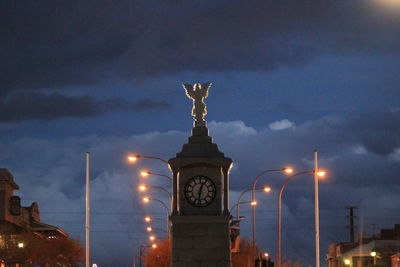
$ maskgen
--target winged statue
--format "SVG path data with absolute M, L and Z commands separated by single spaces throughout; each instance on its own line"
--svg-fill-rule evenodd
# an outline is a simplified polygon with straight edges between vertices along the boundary
M 212 83 L 208 82 L 203 84 L 197 83 L 196 82 L 193 86 L 188 84 L 183 84 L 183 86 L 186 92 L 186 95 L 193 101 L 192 116 L 194 117 L 195 127 L 204 127 L 206 126 L 206 122 L 204 118 L 207 113 L 206 106 L 204 100 L 208 95 L 208 91 L 212 84 Z

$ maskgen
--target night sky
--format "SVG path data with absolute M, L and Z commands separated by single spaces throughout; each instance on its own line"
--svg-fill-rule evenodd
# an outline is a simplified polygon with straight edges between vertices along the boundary
M 16 194 L 22 197 L 23 205 L 28 206 L 35 200 L 39 203 L 42 222 L 58 226 L 84 243 L 85 151 L 91 151 L 92 219 L 92 261 L 102 267 L 131 266 L 139 245 L 148 242 L 143 217 L 148 214 L 164 219 L 163 208 L 156 203 L 144 205 L 136 188 L 143 180 L 137 176 L 140 168 L 167 174 L 167 167 L 155 161 L 143 160 L 134 165 L 127 164 L 125 157 L 130 153 L 157 156 L 167 159 L 175 156 L 187 140 L 192 126 L 191 101 L 185 95 L 182 83 L 213 82 L 207 101 L 207 118 L 210 134 L 223 152 L 235 161 L 231 174 L 231 200 L 235 201 L 238 193 L 249 187 L 255 176 L 263 170 L 292 166 L 298 171 L 313 170 L 313 149 L 319 149 L 320 165 L 330 173 L 320 184 L 321 256 L 323 265 L 328 243 L 349 240 L 345 206 L 357 206 L 357 229 L 371 235 L 373 229 L 389 228 L 400 222 L 400 74 L 400 0 L 323 0 L 226 0 L 216 1 L 144 0 L 26 1 L 2 0 L 0 6 L 0 167 L 9 168 L 21 188 Z M 311 176 L 301 176 L 288 185 L 284 195 L 282 258 L 301 262 L 303 266 L 314 264 L 313 215 L 313 185 Z M 277 194 L 284 178 L 283 174 L 266 175 L 259 183 L 273 186 L 273 194 L 259 196 L 257 236 L 262 249 L 275 256 Z M 242 235 L 251 238 L 250 208 L 243 205 Z M 148 184 L 169 186 L 167 181 L 153 177 L 148 179 Z M 149 195 L 168 201 L 162 192 L 150 191 Z

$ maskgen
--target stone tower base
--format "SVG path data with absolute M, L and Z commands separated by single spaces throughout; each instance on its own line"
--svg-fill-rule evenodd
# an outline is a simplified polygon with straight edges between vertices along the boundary
M 172 224 L 172 267 L 231 267 L 230 236 L 229 221 L 231 217 L 222 215 L 214 216 L 173 216 L 170 217 Z

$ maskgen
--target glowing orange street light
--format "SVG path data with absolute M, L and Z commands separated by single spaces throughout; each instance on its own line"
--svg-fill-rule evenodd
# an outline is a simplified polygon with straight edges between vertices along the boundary
M 322 177 L 326 175 L 326 171 L 324 170 L 319 170 L 317 171 L 316 172 L 317 176 Z
M 170 200 L 170 204 L 172 204 L 172 195 L 166 188 L 159 186 L 154 186 L 142 184 L 138 186 L 138 190 L 143 192 L 147 190 L 148 189 L 158 189 L 164 191 L 168 196 Z
M 152 232 L 153 230 L 153 228 L 152 227 L 148 227 L 145 229 L 149 232 Z
M 252 201 L 251 200 L 250 205 L 255 206 L 257 205 L 257 201 Z
M 247 189 L 241 192 L 237 200 L 237 203 L 231 207 L 230 211 L 232 211 L 236 206 L 237 210 L 237 219 L 241 218 L 240 217 L 240 208 L 241 204 L 251 204 L 252 201 L 245 202 L 241 202 L 242 197 L 248 192 L 253 190 L 250 188 L 251 189 Z M 271 192 L 272 188 L 269 186 L 263 186 L 255 189 L 257 190 L 261 190 L 267 193 Z
M 171 181 L 172 181 L 172 177 L 168 176 L 168 175 L 156 173 L 145 170 L 141 170 L 143 171 L 140 171 L 140 175 L 145 178 L 149 176 L 150 175 L 158 176 L 166 178 Z
M 136 159 L 140 158 L 136 155 L 129 155 L 127 158 L 129 162 L 134 162 L 138 160 Z
M 293 168 L 288 167 L 283 169 L 285 173 L 289 174 L 293 173 Z
M 265 192 L 270 192 L 271 191 L 271 187 L 267 186 L 266 186 L 261 189 Z
M 140 171 L 140 175 L 143 177 L 147 177 L 148 176 L 152 173 L 150 172 L 145 170 L 141 170 L 143 171 Z
M 140 190 L 138 191 L 146 191 L 148 187 L 145 185 L 139 185 L 138 189 Z
M 153 244 L 151 245 L 153 249 L 157 248 L 157 244 Z
M 18 248 L 24 248 L 24 243 L 22 242 L 18 242 Z
M 149 197 L 143 197 L 143 202 L 147 203 L 151 200 L 150 199 Z
M 268 253 L 264 253 L 264 255 L 267 259 L 269 256 L 269 254 Z
M 143 219 L 147 222 L 151 222 L 152 221 L 151 217 L 147 216 Z
M 153 241 L 157 238 L 153 235 L 152 235 L 148 237 L 150 238 L 149 239 L 152 241 Z
M 167 164 L 169 163 L 165 160 L 161 158 L 157 157 L 148 156 L 136 155 L 132 154 L 127 156 L 128 161 L 133 163 L 134 162 L 138 160 L 140 158 L 149 159 L 153 159 L 161 161 L 166 164 Z

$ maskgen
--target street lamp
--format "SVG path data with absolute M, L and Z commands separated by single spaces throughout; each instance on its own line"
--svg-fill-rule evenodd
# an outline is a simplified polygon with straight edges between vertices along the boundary
M 373 258 L 373 264 L 375 267 L 376 263 L 376 260 L 377 252 L 375 251 L 371 251 L 370 254 Z
M 277 232 L 278 230 L 277 255 L 277 267 L 281 267 L 281 217 L 282 201 L 282 197 L 283 191 L 287 184 L 296 177 L 300 175 L 309 174 L 315 174 L 319 177 L 323 177 L 326 173 L 325 171 L 321 170 L 312 171 L 307 171 L 299 172 L 287 178 L 283 185 L 282 186 L 279 192 L 278 205 L 278 222 L 277 226 L 278 226 Z
M 139 159 L 141 158 L 146 159 L 153 159 L 158 160 L 168 165 L 168 162 L 167 161 L 163 159 L 158 157 L 148 156 L 139 155 L 131 154 L 132 155 L 128 155 L 127 158 L 128 162 L 134 163 L 135 162 Z
M 163 220 L 159 218 L 149 217 L 151 216 L 148 216 L 144 217 L 144 219 L 145 222 L 157 221 L 161 221 Z
M 159 231 L 165 233 L 166 233 L 165 230 L 158 228 L 153 228 L 152 226 L 148 226 L 146 229 L 147 232 L 151 232 L 155 231 L 153 232 Z
M 156 173 L 145 170 L 141 170 L 143 171 L 140 171 L 140 175 L 145 178 L 151 175 L 163 177 L 169 180 L 170 181 L 172 181 L 172 177 L 168 176 L 168 175 Z
M 148 189 L 157 189 L 161 190 L 167 194 L 169 198 L 170 202 L 171 210 L 172 208 L 172 195 L 166 188 L 159 186 L 154 186 L 142 184 L 140 186 L 139 184 L 138 190 L 143 192 L 147 190 Z
M 172 200 L 172 196 L 170 192 L 165 188 L 160 186 L 156 186 L 141 184 L 140 186 L 139 184 L 138 190 L 143 192 L 147 190 L 148 189 L 158 189 L 164 191 L 168 196 L 170 200 Z
M 24 243 L 22 242 L 18 242 L 18 248 L 24 248 Z
M 280 169 L 275 169 L 267 170 L 263 171 L 256 176 L 252 184 L 252 201 L 256 203 L 255 197 L 256 185 L 259 179 L 264 175 L 268 173 L 275 172 L 285 172 L 286 174 L 290 174 L 294 171 L 293 170 L 292 168 L 284 168 Z M 255 206 L 257 205 L 252 205 L 252 222 L 253 246 L 255 246 L 256 242 L 256 208 Z
M 149 203 L 151 201 L 155 201 L 159 203 L 164 207 L 166 212 L 166 216 L 167 236 L 169 239 L 169 219 L 170 213 L 167 205 L 162 201 L 161 200 L 149 197 L 145 196 L 147 197 L 143 197 L 143 202 L 145 203 Z M 147 221 L 146 218 L 145 220 Z M 150 217 L 149 219 L 151 219 Z
M 231 212 L 236 206 L 237 210 L 237 216 L 238 220 L 240 216 L 240 205 L 243 204 L 251 204 L 252 201 L 246 202 L 241 202 L 242 197 L 248 192 L 253 190 L 251 189 L 247 189 L 243 191 L 242 191 L 239 196 L 235 205 L 231 207 Z M 256 191 L 261 190 L 259 191 L 263 191 L 267 193 L 271 191 L 271 187 L 269 186 L 263 186 L 259 188 L 256 188 Z M 258 203 L 256 201 L 252 203 L 255 205 Z

